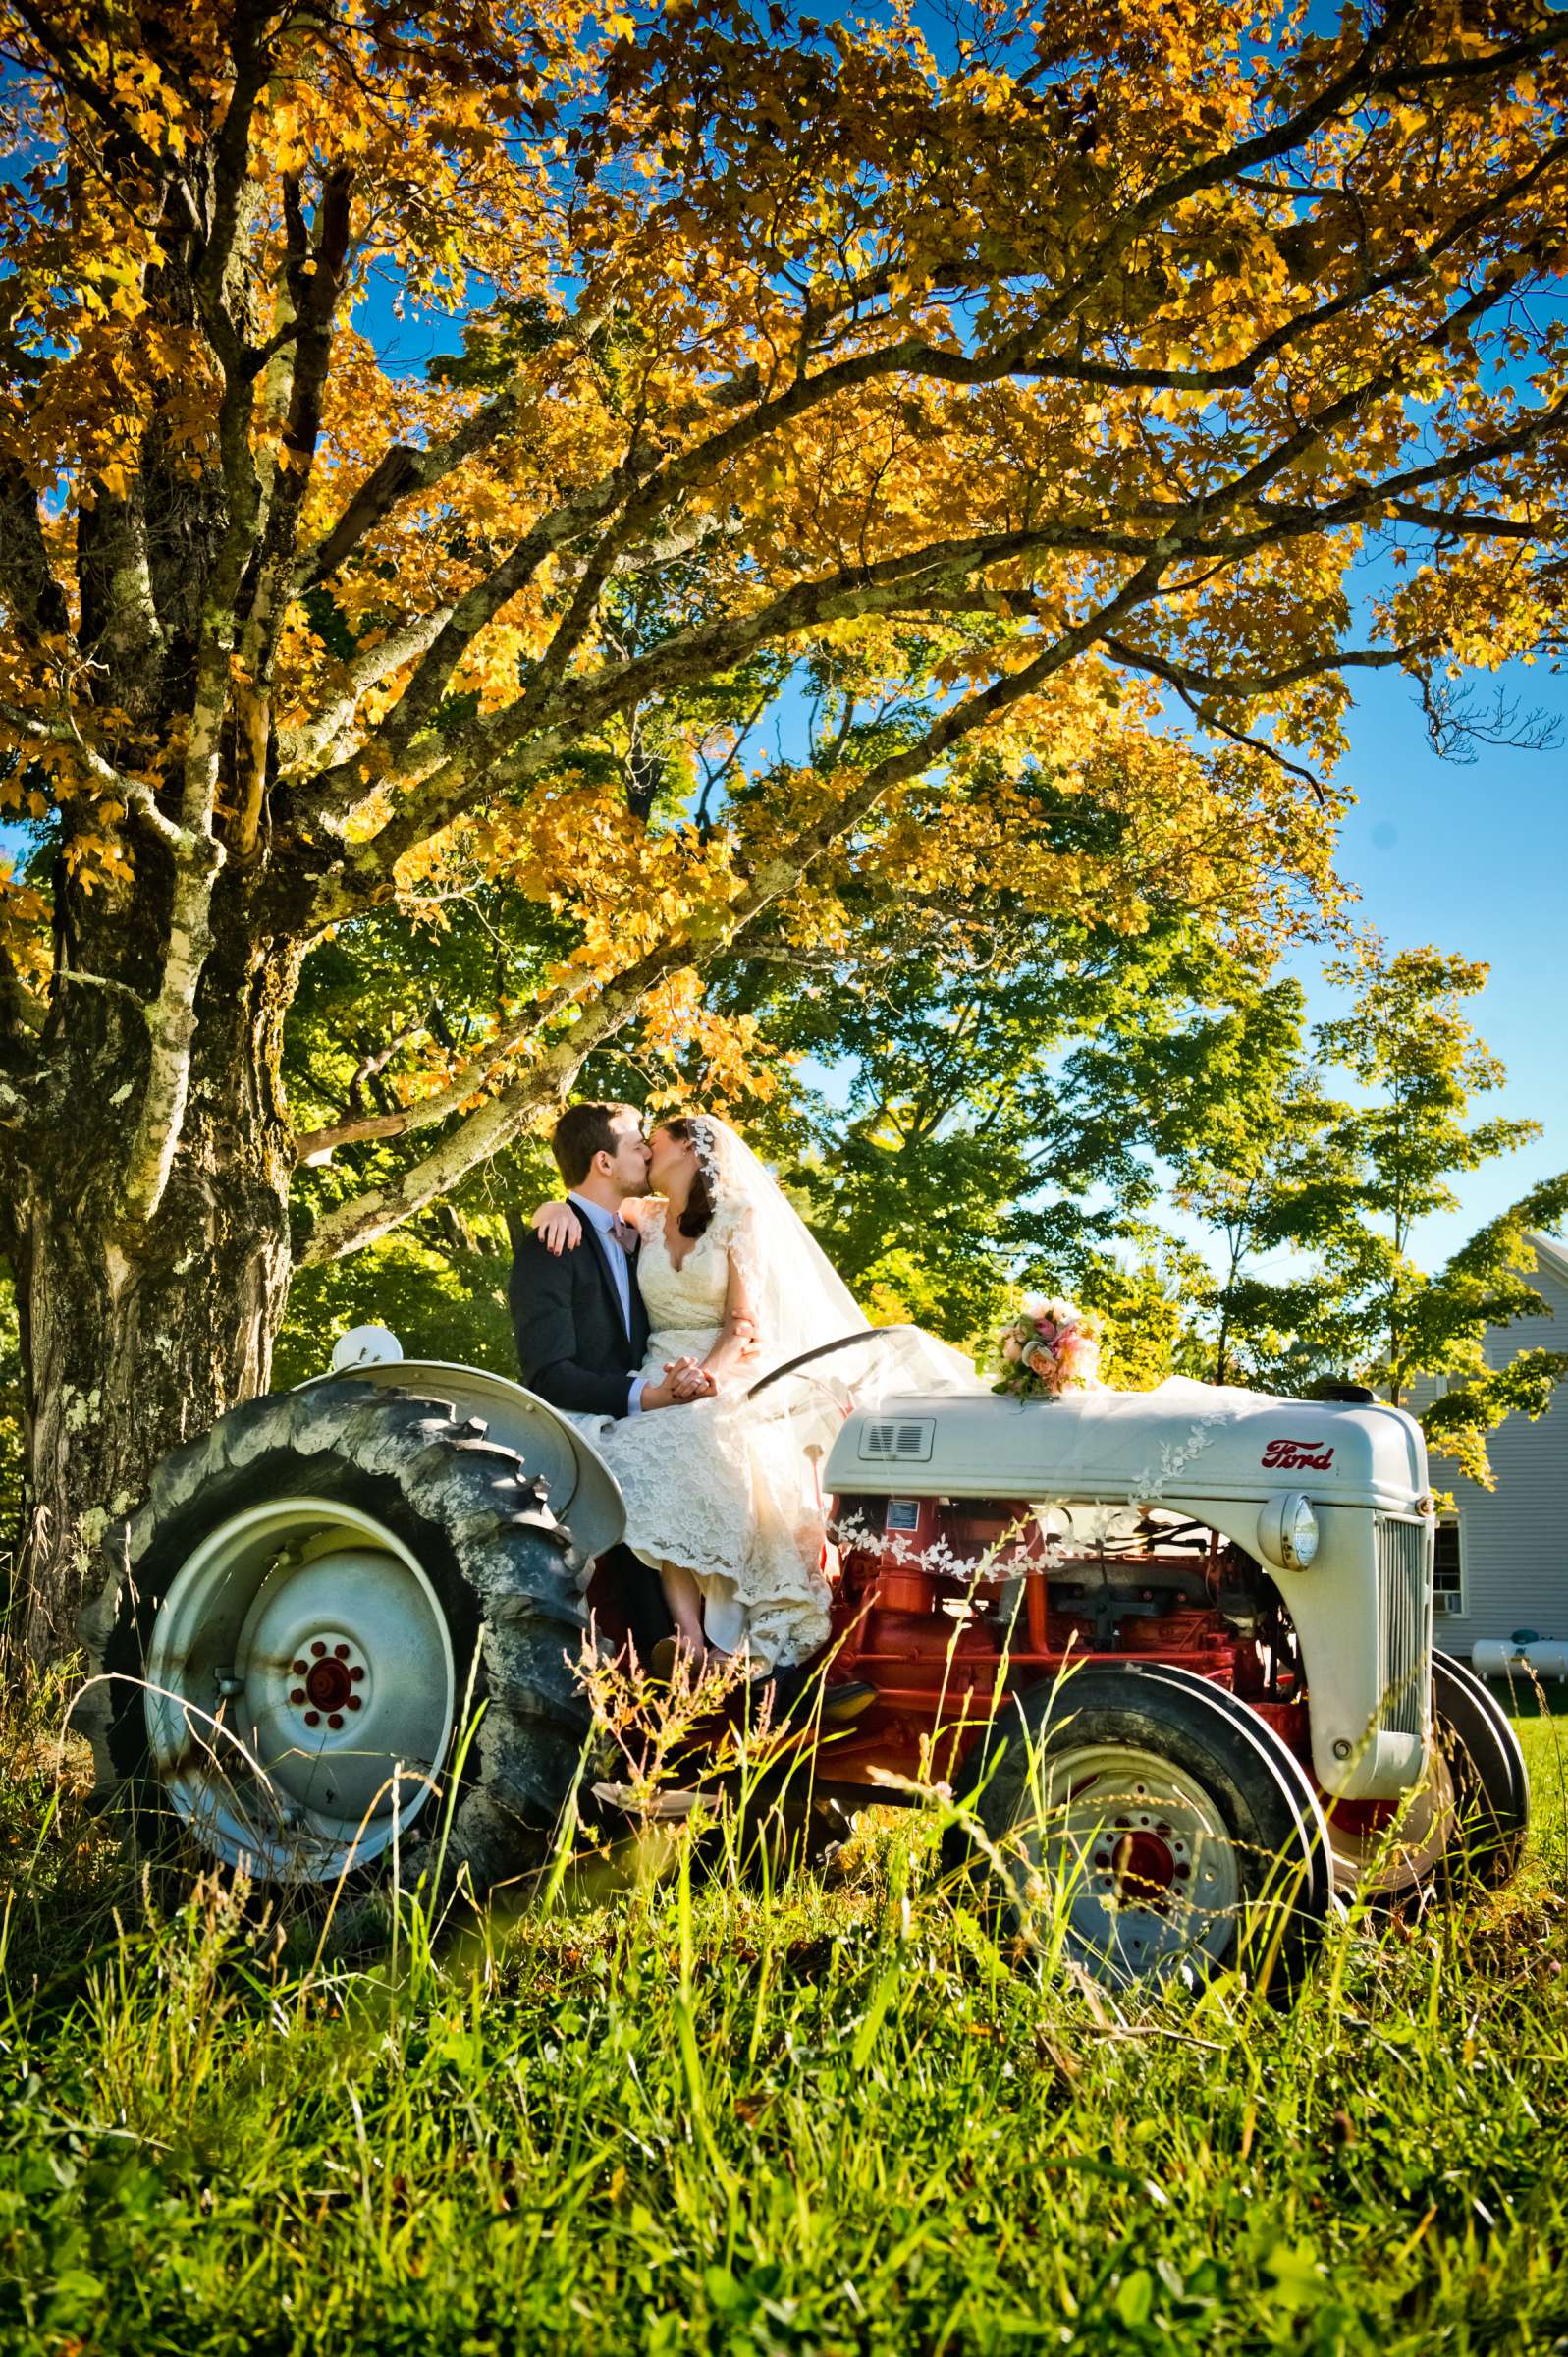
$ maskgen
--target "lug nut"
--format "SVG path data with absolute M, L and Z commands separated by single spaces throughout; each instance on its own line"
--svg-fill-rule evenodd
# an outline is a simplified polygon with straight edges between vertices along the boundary
M 291 1688 L 289 1696 L 290 1703 L 294 1705 L 302 1704 L 306 1699 L 305 1689 L 301 1687 Z
M 356 1712 L 363 1708 L 362 1699 L 357 1695 L 351 1695 L 348 1699 L 348 1710 Z
M 330 1728 L 341 1729 L 344 1724 L 343 1714 L 335 1712 L 329 1715 L 328 1724 Z
M 301 1675 L 306 1673 L 308 1665 L 305 1659 L 301 1658 L 294 1661 L 291 1666 L 293 1674 Z
M 320 1713 L 312 1709 L 305 1712 L 304 1719 L 307 1726 L 314 1727 L 320 1725 Z
M 336 1658 L 347 1661 L 350 1655 L 350 1646 L 344 1642 L 340 1642 L 333 1648 Z
M 351 1680 L 356 1683 L 362 1682 L 366 1674 L 363 1665 L 355 1665 L 351 1668 L 350 1674 Z
M 312 1656 L 319 1659 L 325 1656 L 327 1648 L 324 1642 L 320 1640 L 312 1641 L 310 1651 Z

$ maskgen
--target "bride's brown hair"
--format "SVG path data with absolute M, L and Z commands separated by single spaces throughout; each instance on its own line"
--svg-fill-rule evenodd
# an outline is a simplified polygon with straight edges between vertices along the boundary
M 711 1136 L 700 1117 L 676 1117 L 661 1124 L 669 1136 L 679 1142 L 691 1144 L 696 1151 L 696 1166 L 687 1202 L 677 1222 L 678 1233 L 690 1239 L 698 1238 L 705 1233 L 714 1216 L 715 1202 L 713 1180 L 704 1149 L 712 1146 Z

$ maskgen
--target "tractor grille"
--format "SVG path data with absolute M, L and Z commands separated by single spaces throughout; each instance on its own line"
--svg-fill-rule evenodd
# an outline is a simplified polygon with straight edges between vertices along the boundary
M 1377 1555 L 1380 1607 L 1381 1641 L 1379 1725 L 1393 1733 L 1423 1733 L 1428 1697 L 1432 1573 L 1432 1524 L 1426 1520 L 1379 1516 L 1377 1522 Z

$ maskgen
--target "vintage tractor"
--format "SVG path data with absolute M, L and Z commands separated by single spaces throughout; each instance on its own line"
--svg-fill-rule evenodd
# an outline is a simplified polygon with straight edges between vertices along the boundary
M 1201 1976 L 1245 1956 L 1263 1925 L 1289 1966 L 1309 1956 L 1339 1889 L 1390 1894 L 1504 1881 L 1517 1864 L 1529 1816 L 1526 1777 L 1512 1727 L 1483 1684 L 1431 1647 L 1433 1518 L 1420 1427 L 1365 1395 L 1303 1402 L 1175 1381 L 1146 1395 L 1095 1392 L 1047 1402 L 977 1395 L 886 1396 L 897 1332 L 851 1337 L 766 1378 L 756 1394 L 816 1399 L 838 1585 L 825 1693 L 853 1680 L 859 1715 L 796 1706 L 818 1798 L 840 1805 L 950 1792 L 952 1862 L 971 1848 L 1015 1914 L 1050 1898 L 1068 1954 L 1116 1981 Z M 587 1772 L 589 1714 L 578 1670 L 601 1560 L 623 1528 L 617 1484 L 580 1430 L 515 1383 L 467 1367 L 403 1361 L 393 1337 L 365 1328 L 340 1343 L 333 1373 L 238 1408 L 159 1465 L 142 1507 L 109 1533 L 104 1584 L 82 1619 L 94 1675 L 80 1706 L 105 1791 L 187 1826 L 216 1857 L 269 1882 L 321 1884 L 432 1857 L 480 1894 L 536 1867 Z

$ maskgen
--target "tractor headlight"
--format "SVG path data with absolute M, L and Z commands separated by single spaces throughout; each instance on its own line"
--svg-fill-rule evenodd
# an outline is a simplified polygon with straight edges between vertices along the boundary
M 1279 1568 L 1298 1570 L 1307 1568 L 1316 1557 L 1320 1541 L 1320 1525 L 1310 1500 L 1302 1493 L 1287 1493 L 1267 1502 L 1261 1510 L 1259 1520 L 1259 1548 L 1268 1561 Z

